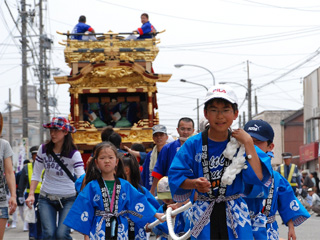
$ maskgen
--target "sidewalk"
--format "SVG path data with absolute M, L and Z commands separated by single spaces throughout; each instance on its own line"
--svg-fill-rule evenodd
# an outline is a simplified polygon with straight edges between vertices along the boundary
M 18 240 L 22 239 L 27 240 L 30 238 L 28 236 L 29 232 L 23 232 L 23 223 L 19 215 L 18 217 L 18 223 L 16 228 L 11 228 L 10 226 L 5 230 L 4 239 L 5 240 Z M 71 234 L 73 240 L 82 240 L 84 239 L 83 235 L 75 231 Z

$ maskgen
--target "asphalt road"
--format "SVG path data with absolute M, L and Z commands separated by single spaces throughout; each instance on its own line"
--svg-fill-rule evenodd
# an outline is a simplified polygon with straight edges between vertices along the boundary
M 319 240 L 320 238 L 320 217 L 316 217 L 316 214 L 312 214 L 311 218 L 310 218 L 305 222 L 301 225 L 296 228 L 296 235 L 298 240 Z M 23 232 L 23 224 L 20 218 L 16 228 L 12 229 L 10 227 L 6 229 L 4 237 L 4 240 L 16 240 L 23 239 L 27 240 L 28 238 L 28 232 Z M 276 217 L 279 226 L 280 238 L 285 239 L 287 239 L 287 233 L 288 231 L 286 226 L 281 224 L 281 220 L 279 216 Z M 74 240 L 83 240 L 83 235 L 79 233 L 75 232 L 74 232 L 70 235 L 72 236 Z M 154 239 L 156 238 L 151 238 Z

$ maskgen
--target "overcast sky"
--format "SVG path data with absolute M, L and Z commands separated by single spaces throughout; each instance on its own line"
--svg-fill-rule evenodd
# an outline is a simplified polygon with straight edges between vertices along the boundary
M 193 64 L 207 68 L 214 74 L 216 83 L 226 81 L 247 85 L 247 70 L 246 61 L 249 60 L 249 73 L 254 88 L 253 95 L 258 95 L 258 111 L 296 109 L 303 107 L 303 78 L 320 66 L 320 56 L 313 57 L 320 46 L 320 27 L 319 23 L 320 2 L 315 0 L 310 1 L 286 0 L 243 0 L 171 1 L 89 0 L 46 0 L 44 4 L 45 31 L 54 42 L 51 54 L 51 65 L 64 71 L 61 76 L 71 72 L 64 61 L 63 47 L 57 43 L 65 38 L 55 33 L 56 31 L 65 32 L 72 29 L 77 22 L 80 15 L 86 15 L 88 24 L 92 26 L 96 32 L 128 32 L 141 26 L 140 14 L 144 12 L 149 13 L 151 23 L 160 31 L 165 29 L 166 33 L 157 36 L 162 40 L 159 45 L 160 51 L 154 63 L 155 73 L 171 73 L 172 77 L 169 82 L 158 84 L 158 101 L 161 123 L 166 125 L 172 133 L 179 118 L 187 116 L 196 120 L 196 99 L 203 101 L 206 91 L 203 87 L 179 82 L 181 78 L 211 87 L 213 83 L 211 75 L 203 69 L 192 67 L 175 68 L 173 64 Z M 0 110 L 5 111 L 5 101 L 8 101 L 8 88 L 12 89 L 14 103 L 20 104 L 21 67 L 19 33 L 4 1 L 6 1 L 15 20 L 20 28 L 17 7 L 21 0 L 1 0 L 0 7 Z M 69 100 L 68 85 L 51 85 L 50 95 L 58 98 L 58 111 L 65 116 L 69 113 Z M 33 74 L 33 58 L 28 58 L 31 65 L 28 71 L 29 84 L 38 84 L 38 80 Z M 232 85 L 236 91 L 241 105 L 245 96 L 246 88 L 236 85 Z M 30 35 L 35 35 L 38 27 L 36 18 L 33 25 L 28 25 Z M 28 10 L 34 8 L 34 0 L 26 0 L 29 5 Z M 247 101 L 240 107 L 240 113 L 247 110 Z M 35 46 L 37 46 L 38 38 L 32 38 Z

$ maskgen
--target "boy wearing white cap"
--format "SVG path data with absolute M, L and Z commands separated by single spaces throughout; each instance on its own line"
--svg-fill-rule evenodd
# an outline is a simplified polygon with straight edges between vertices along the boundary
M 245 183 L 258 185 L 262 188 L 257 197 L 262 193 L 267 192 L 270 185 L 270 169 L 263 163 L 259 159 L 254 146 L 252 138 L 242 129 L 238 129 L 231 132 L 230 128 L 234 120 L 238 117 L 237 98 L 232 88 L 226 85 L 217 85 L 209 89 L 205 101 L 204 114 L 209 123 L 209 127 L 199 134 L 188 139 L 175 156 L 169 171 L 169 182 L 173 200 L 180 202 L 184 201 L 192 196 L 192 193 L 196 190 L 198 194 L 198 198 L 194 203 L 193 207 L 191 239 L 253 239 L 249 213 L 247 205 L 241 195 L 245 190 Z M 238 152 L 239 146 L 238 142 L 244 145 Z M 244 159 L 244 151 L 247 157 Z

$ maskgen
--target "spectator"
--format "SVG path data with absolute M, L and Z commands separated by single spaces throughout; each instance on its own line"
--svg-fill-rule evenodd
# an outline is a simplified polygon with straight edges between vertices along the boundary
M 67 119 L 63 117 L 53 117 L 51 123 L 45 124 L 42 127 L 49 129 L 51 138 L 49 142 L 40 146 L 37 155 L 33 170 L 33 175 L 32 175 L 29 195 L 26 201 L 27 206 L 31 209 L 35 199 L 35 194 L 36 188 L 41 179 L 42 169 L 46 170 L 39 195 L 39 205 L 40 217 L 42 220 L 42 233 L 44 239 L 73 239 L 70 235 L 70 228 L 63 224 L 64 220 L 76 198 L 76 193 L 74 181 L 74 173 L 78 177 L 84 174 L 84 165 L 80 153 L 73 142 L 71 134 L 77 131 L 72 127 Z M 56 218 L 59 213 L 59 219 Z
M 29 149 L 31 154 L 32 158 L 33 161 L 22 168 L 21 172 L 21 176 L 20 181 L 18 187 L 18 199 L 20 203 L 24 203 L 24 199 L 28 198 L 29 192 L 30 192 L 31 178 L 33 173 L 33 169 L 37 154 L 39 147 L 40 146 L 34 146 Z M 24 226 L 24 230 L 30 229 L 29 230 L 29 239 L 42 239 L 42 234 L 41 221 L 39 213 L 38 208 L 36 208 L 38 202 L 40 190 L 42 184 L 41 180 L 37 186 L 34 194 L 35 198 L 34 204 L 34 208 L 37 209 L 35 213 L 36 217 L 36 223 L 30 223 L 25 225 L 27 226 Z M 43 179 L 43 172 L 41 178 Z M 27 189 L 26 193 L 25 189 Z
M 319 196 L 320 192 L 319 185 L 319 180 L 317 172 L 312 172 L 311 174 L 310 172 L 310 177 L 313 177 L 311 178 L 313 182 L 316 189 L 316 192 Z
M 143 169 L 141 175 L 143 185 L 149 190 L 151 189 L 152 183 L 153 181 L 152 172 L 157 161 L 158 156 L 160 152 L 165 145 L 168 138 L 167 131 L 166 127 L 163 125 L 156 125 L 152 127 L 153 133 L 153 140 L 155 144 L 155 145 L 152 150 L 148 153 L 145 161 L 143 165 Z
M 120 148 L 121 146 L 122 141 L 121 136 L 116 132 L 114 132 L 110 135 L 109 140 L 117 149 L 118 153 L 122 154 L 125 153 L 127 152 L 125 151 Z
M 9 217 L 9 214 L 13 214 L 15 211 L 17 206 L 16 197 L 16 186 L 15 175 L 13 170 L 12 161 L 13 152 L 9 143 L 5 139 L 0 139 L 0 239 L 3 239 L 6 224 Z M 9 188 L 10 196 L 9 201 L 7 201 L 6 192 L 6 182 Z M 0 129 L 2 129 L 2 126 L 0 126 Z
M 144 145 L 139 143 L 136 143 L 132 144 L 131 148 L 124 146 L 125 150 L 131 154 L 135 156 L 140 166 L 142 166 L 147 156 Z
M 314 184 L 310 177 L 308 175 L 308 170 L 303 170 L 302 172 L 303 184 L 302 188 L 304 188 L 306 190 L 310 188 L 314 187 Z
M 311 208 L 313 211 L 313 212 L 317 213 L 316 217 L 320 217 L 320 198 L 315 192 L 315 188 L 309 188 L 308 191 L 309 196 L 313 197 L 312 198 L 312 203 Z
M 112 127 L 110 126 L 106 126 L 108 127 L 105 127 L 101 133 L 101 139 L 104 143 L 104 141 L 109 141 L 109 137 L 110 137 L 113 132 L 114 134 L 114 131 Z
M 159 155 L 157 162 L 154 167 L 152 174 L 153 178 L 153 182 L 150 191 L 153 195 L 155 195 L 155 191 L 158 181 L 164 176 L 168 176 L 168 172 L 173 159 L 175 156 L 177 152 L 184 143 L 194 132 L 194 123 L 192 119 L 187 117 L 182 117 L 178 122 L 178 124 L 177 131 L 180 137 L 178 139 L 171 143 L 164 146 Z
M 21 179 L 22 170 L 18 172 L 17 172 L 15 176 L 16 176 L 16 182 L 17 192 L 16 190 L 17 198 L 17 204 L 19 212 L 21 218 L 24 223 L 23 231 L 28 230 L 28 224 L 24 219 L 24 199 L 23 197 L 23 201 L 19 201 L 19 193 L 18 189 L 19 183 Z M 13 217 L 12 228 L 15 228 L 17 223 L 17 212 L 15 212 L 12 217 Z M 27 165 L 30 162 L 27 158 L 23 163 L 23 167 Z

